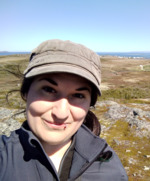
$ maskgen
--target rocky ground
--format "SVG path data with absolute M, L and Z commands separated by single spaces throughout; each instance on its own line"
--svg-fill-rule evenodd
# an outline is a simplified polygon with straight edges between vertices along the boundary
M 120 104 L 116 102 L 112 101 L 102 101 L 98 102 L 94 111 L 97 115 L 100 121 L 102 129 L 101 137 L 107 140 L 107 141 L 116 152 L 119 156 L 126 170 L 129 177 L 129 180 L 133 180 L 148 181 L 150 180 L 150 108 L 149 104 L 137 104 L 133 103 L 127 104 Z
M 130 127 L 136 127 L 135 135 L 141 137 L 145 137 L 150 138 L 150 108 L 149 104 L 133 104 L 125 105 L 116 103 L 118 102 L 110 101 L 99 101 L 96 106 L 95 110 L 96 112 L 100 111 L 105 108 L 107 109 L 99 118 L 101 123 L 101 119 L 104 119 L 110 126 L 106 126 L 102 124 L 102 132 L 103 134 L 107 133 L 107 130 L 111 128 L 111 124 L 113 125 L 115 123 L 119 120 L 122 120 L 128 123 Z M 12 131 L 20 127 L 22 121 L 19 120 L 25 120 L 24 112 L 22 113 L 23 110 L 12 109 L 4 108 L 0 107 L 0 134 L 2 134 L 9 135 L 11 131 Z M 136 108 L 138 107 L 142 106 L 141 107 L 143 108 Z
M 111 122 L 115 122 L 119 120 L 122 120 L 128 123 L 130 127 L 136 126 L 136 130 L 135 135 L 141 137 L 143 137 L 143 135 L 148 138 L 150 138 L 150 108 L 148 104 L 128 104 L 128 106 L 123 104 L 118 104 L 117 102 L 111 101 L 103 101 L 105 102 L 101 102 L 97 103 L 97 107 L 101 108 L 106 107 L 107 107 L 108 110 L 105 112 L 103 116 L 105 120 L 111 120 Z M 105 127 L 103 127 L 104 132 L 105 131 Z M 136 108 L 139 107 L 140 107 L 141 105 L 141 108 Z M 143 107 L 145 110 L 142 109 Z
M 21 124 L 21 121 L 19 120 L 25 120 L 24 114 L 23 113 L 19 114 L 16 113 L 20 112 L 22 112 L 15 109 L 2 108 L 1 106 L 0 111 L 0 135 L 4 134 L 5 135 L 9 136 L 11 132 L 12 131 L 17 129 L 20 128 Z

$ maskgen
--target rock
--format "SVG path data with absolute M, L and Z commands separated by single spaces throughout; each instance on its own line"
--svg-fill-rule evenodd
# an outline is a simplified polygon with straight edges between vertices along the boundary
M 130 165 L 131 164 L 135 164 L 137 161 L 135 159 L 131 158 L 130 157 L 128 161 Z
M 120 144 L 118 140 L 114 139 L 113 138 L 114 143 L 118 145 Z
M 124 166 L 125 170 L 129 170 L 129 167 L 125 167 Z
M 126 152 L 131 152 L 131 150 L 126 150 Z
M 13 116 L 13 115 L 15 111 L 14 109 L 0 108 L 0 119 L 1 121 L 9 117 Z
M 150 158 L 150 155 L 144 155 L 144 157 L 149 158 Z
M 135 173 L 131 174 L 135 177 L 138 175 Z
M 2 134 L 9 136 L 12 130 L 13 131 L 19 128 L 20 128 L 21 124 L 20 122 L 11 118 L 9 119 L 8 119 L 4 122 L 0 122 L 0 135 L 4 135 Z
M 143 67 L 143 65 L 140 65 L 140 69 L 143 70 L 144 70 Z
M 113 101 L 99 101 L 96 103 L 96 107 L 97 106 L 101 107 L 108 106 L 116 105 L 119 104 Z
M 21 126 L 21 125 L 22 124 L 17 121 L 12 119 L 8 119 L 6 124 L 6 122 L 0 122 L 0 135 L 4 134 L 8 136 L 9 136 L 11 131 L 13 131 L 17 129 Z
M 128 113 L 130 112 L 130 108 L 128 108 L 128 107 L 117 104 L 113 104 L 115 105 L 111 105 L 109 108 L 109 109 L 106 114 L 105 113 L 106 118 L 114 120 L 114 121 L 120 119 L 127 117 Z
M 108 101 L 100 103 L 99 102 L 99 106 L 108 106 L 108 110 L 104 115 L 105 119 L 108 119 L 112 121 L 122 120 L 128 122 L 131 127 L 134 126 L 136 126 L 137 130 L 136 131 L 137 136 L 140 136 L 145 135 L 146 137 L 150 137 L 150 111 L 145 111 L 141 109 L 137 108 L 128 107 L 124 105 L 121 105 L 115 102 L 115 103 Z M 135 107 L 135 104 L 134 105 Z
M 149 171 L 150 169 L 150 167 L 144 166 L 144 170 L 147 171 Z
M 13 131 L 19 128 L 20 128 L 21 124 L 18 120 L 20 120 L 24 119 L 24 115 L 23 114 L 19 114 L 15 116 L 15 114 L 19 111 L 14 109 L 0 108 L 0 135 L 4 135 L 2 134 L 9 136 L 12 130 Z

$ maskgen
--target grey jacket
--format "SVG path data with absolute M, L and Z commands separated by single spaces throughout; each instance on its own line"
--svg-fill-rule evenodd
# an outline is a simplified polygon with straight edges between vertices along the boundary
M 0 181 L 61 181 L 59 174 L 55 169 L 54 165 L 44 151 L 39 141 L 32 133 L 29 129 L 26 122 L 20 129 L 13 132 L 10 137 L 2 136 L 0 138 Z M 69 171 L 69 178 L 65 181 L 127 181 L 128 179 L 125 171 L 119 159 L 114 151 L 108 146 L 104 140 L 92 134 L 90 130 L 86 126 L 82 126 L 75 135 L 75 140 L 72 160 L 71 167 Z

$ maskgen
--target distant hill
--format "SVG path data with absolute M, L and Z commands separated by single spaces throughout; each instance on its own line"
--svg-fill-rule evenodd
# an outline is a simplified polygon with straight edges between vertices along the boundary
M 8 51 L 0 51 L 0 53 L 8 53 Z
M 0 55 L 9 55 L 22 54 L 30 54 L 32 52 L 14 52 L 4 51 L 0 51 Z

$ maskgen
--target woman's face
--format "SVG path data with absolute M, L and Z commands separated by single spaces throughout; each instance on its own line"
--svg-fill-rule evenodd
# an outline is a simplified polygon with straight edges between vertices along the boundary
M 74 134 L 79 128 L 83 122 L 88 111 L 90 106 L 91 98 L 91 87 L 88 81 L 85 79 L 76 75 L 71 74 L 59 73 L 49 74 L 39 76 L 35 78 L 31 86 L 27 95 L 27 117 L 28 123 L 31 129 L 36 136 L 40 139 L 41 143 L 46 144 L 53 145 L 57 145 L 61 146 L 68 142 Z

